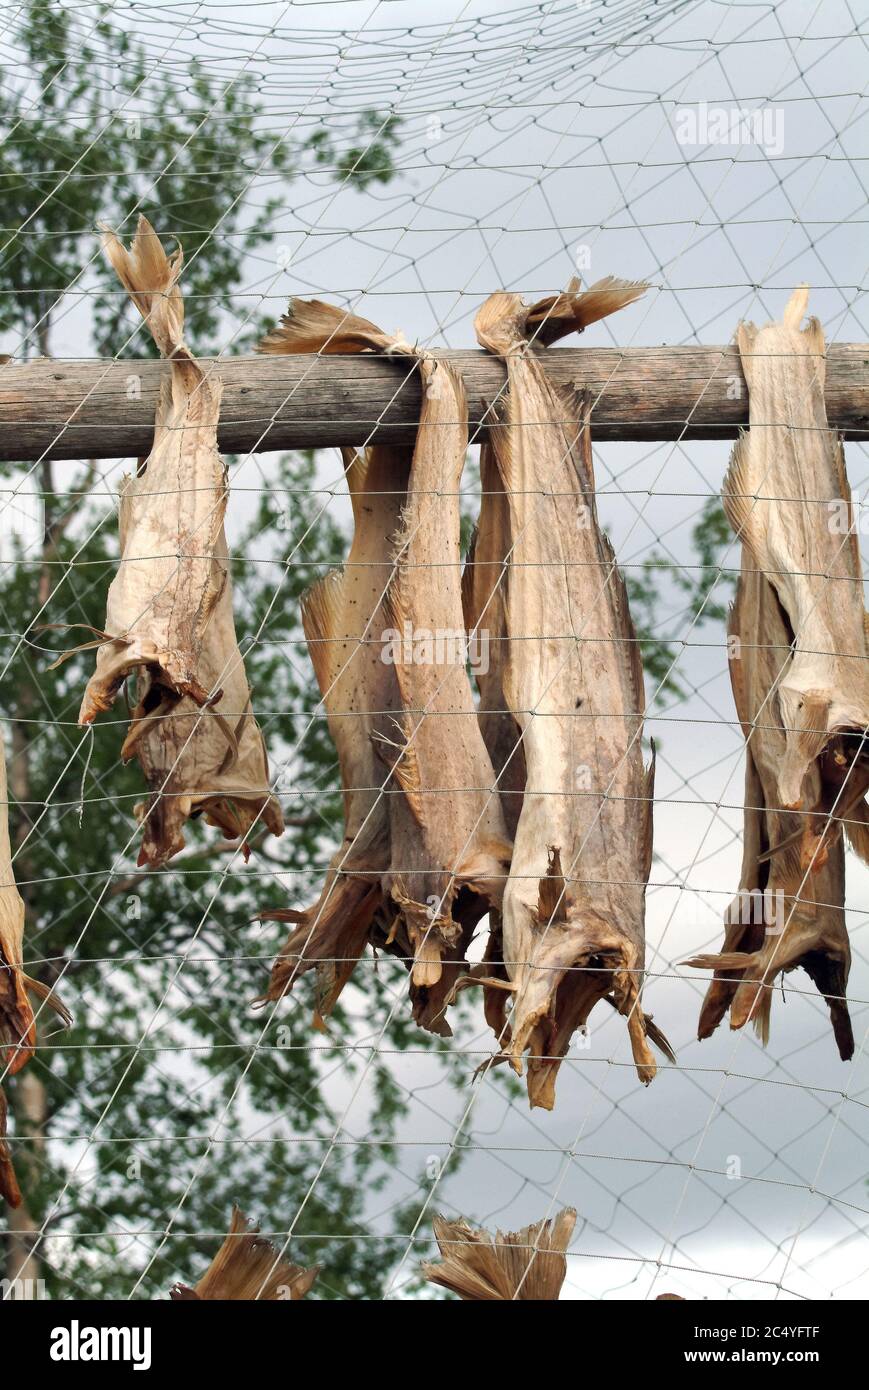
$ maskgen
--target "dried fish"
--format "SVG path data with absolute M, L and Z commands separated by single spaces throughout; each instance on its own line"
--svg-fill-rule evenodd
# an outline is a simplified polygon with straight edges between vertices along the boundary
M 306 911 L 280 910 L 261 915 L 298 923 L 275 964 L 266 999 L 278 999 L 302 972 L 316 965 L 322 980 L 316 1022 L 331 1010 L 367 941 L 409 961 L 414 1017 L 421 1026 L 448 1035 L 443 1009 L 477 922 L 501 896 L 510 852 L 491 763 L 483 742 L 466 668 L 461 593 L 459 483 L 467 445 L 467 408 L 461 383 L 450 368 L 363 320 L 320 301 L 293 300 L 279 327 L 259 345 L 267 353 L 378 351 L 401 357 L 422 377 L 422 418 L 414 450 L 373 447 L 347 469 L 356 528 L 345 570 L 319 581 L 302 604 L 306 635 L 338 755 L 345 798 L 345 833 L 317 903 Z
M 700 1016 L 700 1037 L 709 1036 L 729 1009 L 733 1029 L 752 1019 L 763 1042 L 768 1040 L 772 989 L 777 976 L 802 965 L 826 999 L 840 1056 L 850 1058 L 855 1045 L 845 996 L 851 953 L 844 915 L 845 863 L 842 828 L 864 859 L 869 848 L 865 797 L 869 782 L 869 761 L 864 738 L 869 720 L 869 686 L 860 558 L 841 441 L 828 429 L 825 406 L 825 338 L 816 318 L 800 329 L 809 299 L 805 285 L 791 295 L 781 323 L 739 325 L 737 342 L 749 392 L 749 430 L 736 443 L 724 488 L 725 511 L 742 543 L 742 573 L 729 627 L 731 681 L 746 741 L 745 823 L 740 891 L 729 909 L 722 953 L 695 957 L 689 964 L 716 971 Z
M 466 667 L 467 649 L 462 602 L 459 486 L 467 449 L 467 405 L 461 381 L 447 364 L 422 355 L 418 360 L 423 386 L 423 404 L 401 530 L 396 541 L 397 572 L 386 596 L 400 706 L 395 725 L 400 754 L 397 763 L 385 738 L 379 742 L 401 795 L 389 797 L 391 868 L 384 880 L 385 895 L 398 906 L 414 959 L 413 984 L 429 989 L 441 983 L 443 957 L 462 940 L 462 919 L 452 911 L 459 904 L 474 926 L 492 906 L 499 908 L 511 852 L 491 759 L 484 744 Z
M 768 1041 L 773 990 L 778 975 L 802 966 L 826 999 L 840 1056 L 847 1060 L 854 1052 L 854 1039 L 845 994 L 851 958 L 844 911 L 845 857 L 841 834 L 821 836 L 812 832 L 810 815 L 781 806 L 779 774 L 787 754 L 788 731 L 782 726 L 777 684 L 795 638 L 775 590 L 747 552 L 728 628 L 731 679 L 737 710 L 746 740 L 746 761 L 743 860 L 738 894 L 728 908 L 723 952 L 698 956 L 686 964 L 716 971 L 700 1013 L 699 1038 L 709 1037 L 729 1009 L 731 1028 L 738 1029 L 751 1019 L 764 1044 Z M 823 802 L 821 767 L 818 761 L 809 765 L 802 784 L 803 802 L 817 809 Z
M 497 1231 L 493 1237 L 487 1230 L 473 1228 L 463 1219 L 451 1221 L 441 1216 L 434 1216 L 433 1228 L 443 1262 L 422 1264 L 422 1271 L 428 1281 L 449 1289 L 465 1301 L 557 1301 L 567 1270 L 565 1253 L 575 1226 L 576 1210 L 563 1209 L 553 1220 L 543 1219 L 514 1233 Z
M 864 797 L 869 786 L 869 762 L 863 738 L 869 725 L 869 677 L 859 548 L 853 522 L 841 440 L 828 428 L 825 405 L 825 339 L 818 319 L 810 318 L 804 331 L 799 328 L 808 305 L 808 287 L 802 286 L 791 295 L 781 323 L 739 325 L 736 337 L 749 395 L 749 429 L 736 444 L 725 484 L 724 501 L 728 517 L 755 567 L 764 573 L 777 594 L 793 634 L 794 651 L 783 663 L 776 696 L 787 743 L 777 774 L 776 806 L 807 806 L 805 781 L 811 766 L 831 751 L 848 782 L 847 798 L 859 820 L 865 821 Z
M 269 1241 L 258 1234 L 259 1228 L 250 1229 L 246 1218 L 238 1208 L 233 1207 L 230 1231 L 206 1272 L 194 1287 L 176 1283 L 170 1291 L 172 1301 L 299 1301 L 310 1292 L 321 1267 L 304 1268 L 283 1260 L 279 1253 Z
M 95 673 L 87 684 L 79 719 L 85 725 L 109 708 L 128 679 L 135 685 L 135 705 L 121 755 L 124 761 L 137 756 L 150 790 L 148 801 L 135 809 L 145 826 L 139 864 L 161 865 L 184 845 L 183 822 L 201 815 L 228 838 L 244 837 L 259 819 L 276 835 L 284 829 L 280 809 L 269 789 L 268 762 L 262 735 L 253 714 L 243 660 L 236 641 L 224 517 L 227 501 L 226 473 L 216 442 L 222 388 L 219 379 L 199 366 L 183 341 L 184 308 L 179 284 L 183 252 L 167 257 L 152 226 L 141 216 L 129 252 L 110 231 L 102 239 L 106 255 L 146 322 L 171 371 L 161 385 L 152 451 L 133 477 L 124 479 L 120 507 L 121 562 L 109 591 L 105 632 L 92 644 L 98 647 Z
M 353 510 L 354 534 L 344 570 L 331 572 L 309 589 L 302 602 L 303 627 L 331 733 L 338 755 L 344 802 L 344 836 L 333 857 L 317 902 L 306 910 L 283 909 L 262 912 L 262 919 L 297 923 L 274 964 L 265 1002 L 282 998 L 298 976 L 315 967 L 318 975 L 316 1026 L 322 1027 L 361 955 L 382 902 L 380 882 L 389 865 L 388 809 L 380 788 L 384 776 L 373 740 L 376 719 L 395 705 L 395 670 L 380 659 L 384 600 L 393 570 L 392 542 L 400 522 L 412 457 L 411 450 L 377 445 L 360 455 L 351 450 L 345 455 L 346 475 Z M 393 341 L 373 325 L 324 302 L 295 299 L 278 327 L 261 342 L 258 350 L 266 353 L 387 351 Z
M 576 1029 L 584 1026 L 594 1005 L 604 997 L 626 1017 L 639 1077 L 650 1082 L 656 1070 L 647 1037 L 671 1056 L 668 1045 L 640 1007 L 644 960 L 644 900 L 651 859 L 654 764 L 644 769 L 641 742 L 645 698 L 641 658 L 622 579 L 596 514 L 588 402 L 551 386 L 532 344 L 550 342 L 634 301 L 646 287 L 609 279 L 580 294 L 578 284 L 529 308 L 515 295 L 496 293 L 482 306 L 475 325 L 480 344 L 506 359 L 509 388 L 501 423 L 491 431 L 495 458 L 509 507 L 510 545 L 505 604 L 506 656 L 502 663 L 503 695 L 521 731 L 527 773 L 510 874 L 503 901 L 503 957 L 513 996 L 505 1053 L 518 1072 L 524 1051 L 530 1049 L 527 1084 L 531 1105 L 553 1106 L 556 1073 Z

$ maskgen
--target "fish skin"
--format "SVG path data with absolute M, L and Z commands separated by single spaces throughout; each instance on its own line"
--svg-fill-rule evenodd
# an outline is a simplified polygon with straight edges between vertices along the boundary
M 641 743 L 645 698 L 641 657 L 622 579 L 596 513 L 588 400 L 549 385 L 544 354 L 533 349 L 635 300 L 645 287 L 607 279 L 583 294 L 576 285 L 529 308 L 517 295 L 496 293 L 481 307 L 475 324 L 479 343 L 505 359 L 509 383 L 498 423 L 489 433 L 509 512 L 510 551 L 505 584 L 506 657 L 502 670 L 504 705 L 514 713 L 522 738 L 526 777 L 503 908 L 503 961 L 514 992 L 505 1050 L 517 1072 L 529 1050 L 527 1085 L 531 1105 L 554 1106 L 556 1073 L 577 1029 L 584 1027 L 595 1004 L 605 997 L 625 1016 L 638 1075 L 646 1085 L 657 1071 L 640 1002 L 645 959 L 644 900 L 651 859 L 654 764 L 644 767 Z
M 253 713 L 250 690 L 235 634 L 229 558 L 224 526 L 228 489 L 225 466 L 216 446 L 222 388 L 219 378 L 201 367 L 183 341 L 184 309 L 179 283 L 183 259 L 180 247 L 169 257 L 150 223 L 141 216 L 129 250 L 107 229 L 102 240 L 105 254 L 145 320 L 169 368 L 158 395 L 153 448 L 134 475 L 123 480 L 120 502 L 120 563 L 109 590 L 104 638 L 98 646 L 95 670 L 86 686 L 78 718 L 85 726 L 110 708 L 125 683 L 132 685 L 134 706 L 120 758 L 139 761 L 150 794 L 134 809 L 144 828 L 138 864 L 154 868 L 165 863 L 184 846 L 184 822 L 200 815 L 229 839 L 244 840 L 255 823 L 280 836 L 284 827 L 281 809 L 271 790 L 266 745 Z

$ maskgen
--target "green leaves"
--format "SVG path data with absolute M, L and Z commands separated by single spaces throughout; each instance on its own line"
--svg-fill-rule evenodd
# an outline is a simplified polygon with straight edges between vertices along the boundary
M 286 202 L 281 193 L 263 195 L 263 184 L 273 190 L 276 176 L 288 182 L 309 159 L 337 184 L 360 188 L 392 179 L 400 125 L 397 116 L 367 108 L 351 122 L 297 137 L 293 122 L 278 132 L 271 128 L 253 76 L 241 71 L 231 83 L 215 81 L 200 64 L 192 62 L 182 82 L 160 71 L 130 33 L 105 19 L 90 36 L 68 10 L 47 0 L 30 0 L 15 39 L 29 83 L 8 75 L 0 83 L 0 185 L 5 231 L 0 232 L 0 331 L 20 334 L 24 356 L 47 352 L 52 318 L 70 286 L 89 295 L 96 353 L 109 357 L 123 351 L 129 338 L 134 355 L 153 355 L 153 346 L 128 309 L 127 299 L 99 254 L 94 232 L 98 220 L 108 220 L 122 236 L 131 235 L 140 210 L 184 245 L 188 343 L 195 352 L 211 351 L 223 337 L 230 352 L 246 351 L 262 332 L 258 296 L 236 297 L 244 258 L 273 240 L 273 227 Z M 94 77 L 109 73 L 111 85 Z
M 337 181 L 364 189 L 375 183 L 388 183 L 396 173 L 393 159 L 401 124 L 400 118 L 394 114 L 383 115 L 374 109 L 367 109 L 359 114 L 349 137 L 350 143 L 346 147 L 325 127 L 319 128 L 310 138 L 308 145 L 317 166 L 326 166 Z
M 656 549 L 638 567 L 630 570 L 625 575 L 631 609 L 640 642 L 646 674 L 659 693 L 684 698 L 687 692 L 677 668 L 681 642 L 667 635 L 667 629 L 685 633 L 690 627 L 695 634 L 708 623 L 723 623 L 735 588 L 735 574 L 720 568 L 726 551 L 732 542 L 732 534 L 718 496 L 708 498 L 692 531 L 692 546 L 697 561 L 689 568 L 681 568 Z

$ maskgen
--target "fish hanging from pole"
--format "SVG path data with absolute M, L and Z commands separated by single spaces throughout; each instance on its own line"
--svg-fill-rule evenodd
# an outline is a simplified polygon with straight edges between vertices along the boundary
M 802 966 L 826 999 L 839 1052 L 844 1061 L 854 1053 L 854 1038 L 845 994 L 851 958 L 845 919 L 845 853 L 841 833 L 815 843 L 815 862 L 803 862 L 802 850 L 806 843 L 806 813 L 783 808 L 777 800 L 779 772 L 786 754 L 787 733 L 781 725 L 776 695 L 778 679 L 792 648 L 793 636 L 773 587 L 746 553 L 728 629 L 729 664 L 734 697 L 746 744 L 746 761 L 743 857 L 739 891 L 727 910 L 724 946 L 720 954 L 699 955 L 686 964 L 716 971 L 700 1012 L 699 1038 L 709 1037 L 729 1010 L 731 1028 L 739 1029 L 750 1019 L 764 1044 L 768 1041 L 772 1000 L 778 976 Z M 818 806 L 823 795 L 819 764 L 811 765 L 802 783 L 808 804 Z
M 841 439 L 828 427 L 825 402 L 826 346 L 820 322 L 814 317 L 800 328 L 808 303 L 808 288 L 802 285 L 790 297 L 781 323 L 738 325 L 736 340 L 748 390 L 749 428 L 736 443 L 722 493 L 725 511 L 751 563 L 765 575 L 778 597 L 793 638 L 793 650 L 784 657 L 774 697 L 786 735 L 784 755 L 776 772 L 778 805 L 809 810 L 801 853 L 804 862 L 814 855 L 818 811 L 823 821 L 825 810 L 811 805 L 804 783 L 811 766 L 819 764 L 825 795 L 834 796 L 856 850 L 869 860 L 869 816 L 864 798 L 869 787 L 869 669 L 860 556 Z
M 424 1028 L 449 1036 L 443 1010 L 455 979 L 465 970 L 464 954 L 479 922 L 500 903 L 511 847 L 466 668 L 468 646 L 462 608 L 459 485 L 468 445 L 467 406 L 461 381 L 447 364 L 333 305 L 295 299 L 280 325 L 259 346 L 265 353 L 378 351 L 401 361 L 422 386 L 420 425 L 413 449 L 373 446 L 350 458 L 347 473 L 355 532 L 344 570 L 324 576 L 303 599 L 303 620 L 314 667 L 339 759 L 345 806 L 345 831 L 316 904 L 306 910 L 278 909 L 260 915 L 297 924 L 276 961 L 266 999 L 281 998 L 301 973 L 316 967 L 319 978 L 316 1023 L 329 1013 L 368 942 L 402 958 L 410 970 L 414 1019 Z
M 154 867 L 164 863 L 184 846 L 184 821 L 201 816 L 230 839 L 244 839 L 256 823 L 279 836 L 284 827 L 280 806 L 270 790 L 268 761 L 235 633 L 229 556 L 224 528 L 228 489 L 225 466 L 216 446 L 222 386 L 218 377 L 198 363 L 184 342 L 184 306 L 178 282 L 183 262 L 180 247 L 168 258 L 151 224 L 141 216 L 129 251 L 110 230 L 103 237 L 104 251 L 170 367 L 160 386 L 152 451 L 122 486 L 120 505 L 120 564 L 109 589 L 105 631 L 83 646 L 97 647 L 96 668 L 85 689 L 78 722 L 86 726 L 111 707 L 122 687 L 134 691 L 130 725 L 119 754 L 123 762 L 138 758 L 149 790 L 148 800 L 135 808 L 144 828 L 138 864 Z
M 723 490 L 725 512 L 742 544 L 742 570 L 729 630 L 730 672 L 736 706 L 746 740 L 745 826 L 739 895 L 729 909 L 722 953 L 697 955 L 687 964 L 716 972 L 701 1010 L 699 1037 L 708 1037 L 729 1009 L 731 1028 L 741 1028 L 750 1018 L 764 1043 L 768 1040 L 772 992 L 777 976 L 802 966 L 826 999 L 838 1049 L 843 1060 L 853 1055 L 854 1039 L 845 995 L 851 958 L 845 915 L 845 836 L 863 860 L 869 862 L 869 818 L 865 799 L 869 782 L 869 678 L 860 553 L 841 439 L 827 425 L 825 398 L 826 344 L 817 318 L 800 327 L 808 305 L 808 288 L 802 285 L 790 297 L 781 323 L 739 325 L 736 338 L 749 395 L 749 428 L 736 443 Z
M 649 1039 L 672 1058 L 668 1043 L 640 1007 L 645 959 L 644 898 L 651 863 L 654 762 L 644 768 L 641 742 L 645 699 L 641 657 L 621 575 L 597 518 L 588 401 L 549 384 L 542 347 L 635 301 L 646 286 L 608 278 L 581 293 L 578 283 L 529 307 L 516 294 L 492 294 L 476 317 L 480 345 L 505 359 L 508 389 L 490 440 L 508 510 L 509 554 L 504 585 L 503 707 L 511 711 L 521 736 L 526 776 L 502 912 L 501 967 L 491 954 L 471 975 L 493 996 L 487 1011 L 497 1025 L 503 1054 L 518 1072 L 528 1051 L 527 1087 L 531 1105 L 554 1106 L 556 1074 L 577 1029 L 585 1029 L 591 1010 L 602 998 L 625 1017 L 638 1076 L 647 1084 L 657 1071 Z M 512 1008 L 497 1002 L 496 990 L 511 994 Z

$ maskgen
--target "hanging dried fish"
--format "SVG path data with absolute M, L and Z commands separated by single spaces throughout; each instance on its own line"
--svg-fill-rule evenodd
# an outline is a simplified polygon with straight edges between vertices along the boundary
M 645 286 L 606 279 L 582 295 L 577 286 L 528 308 L 517 295 L 493 294 L 475 320 L 479 343 L 506 359 L 509 388 L 501 424 L 492 431 L 495 458 L 509 506 L 510 547 L 505 600 L 506 657 L 502 664 L 503 695 L 521 730 L 527 773 L 510 874 L 503 902 L 503 957 L 513 996 L 505 1050 L 518 1072 L 525 1049 L 530 1049 L 527 1084 L 531 1104 L 552 1108 L 556 1073 L 576 1029 L 584 1026 L 594 1005 L 603 997 L 626 1017 L 639 1077 L 650 1082 L 656 1070 L 647 1037 L 671 1056 L 667 1043 L 640 1008 L 644 960 L 644 896 L 651 862 L 653 766 L 644 769 L 641 746 L 644 700 L 642 664 L 624 588 L 611 548 L 597 521 L 587 402 L 551 386 L 531 344 L 548 343 L 634 301 Z
M 576 1210 L 563 1209 L 553 1220 L 544 1219 L 514 1233 L 497 1231 L 494 1236 L 485 1230 L 472 1228 L 464 1219 L 451 1221 L 441 1216 L 434 1216 L 433 1228 L 443 1262 L 422 1264 L 422 1272 L 428 1281 L 449 1289 L 465 1301 L 557 1301 L 567 1270 L 565 1254 L 576 1222 Z
M 383 352 L 404 357 L 423 380 L 421 423 L 414 451 L 374 446 L 347 470 L 356 526 L 345 572 L 328 576 L 311 589 L 302 606 L 306 633 L 339 759 L 345 798 L 345 834 L 317 904 L 302 913 L 287 909 L 262 915 L 299 923 L 275 963 L 267 999 L 279 999 L 299 974 L 321 962 L 318 1018 L 331 1009 L 368 939 L 411 963 L 414 1016 L 423 1027 L 449 1035 L 442 1011 L 476 924 L 501 894 L 510 848 L 465 666 L 466 647 L 461 602 L 459 483 L 467 445 L 467 409 L 461 384 L 449 368 L 363 320 L 321 302 L 294 300 L 279 327 L 259 345 L 263 352 Z
M 843 815 L 865 826 L 869 763 L 863 738 L 869 724 L 869 672 L 859 549 L 854 531 L 841 440 L 828 428 L 825 405 L 825 340 L 819 321 L 812 317 L 803 331 L 799 328 L 808 304 L 808 289 L 804 285 L 791 294 L 781 323 L 739 325 L 736 338 L 749 395 L 749 429 L 736 444 L 724 488 L 724 504 L 730 521 L 754 567 L 763 572 L 775 590 L 793 634 L 794 652 L 784 661 L 775 696 L 786 738 L 784 754 L 776 773 L 775 805 L 815 809 L 806 799 L 806 776 L 820 758 L 822 777 L 846 784 Z M 858 831 L 854 843 L 865 850 L 869 839 Z
M 283 1260 L 276 1249 L 269 1241 L 258 1234 L 258 1226 L 250 1230 L 245 1216 L 234 1206 L 230 1231 L 206 1272 L 194 1287 L 176 1283 L 170 1291 L 172 1301 L 299 1301 L 309 1293 L 320 1271 L 319 1265 L 306 1269 Z
M 372 740 L 376 721 L 395 705 L 395 670 L 380 659 L 384 601 L 393 570 L 393 539 L 399 525 L 411 463 L 411 450 L 377 445 L 359 455 L 350 450 L 345 456 L 346 475 L 353 511 L 354 533 L 345 568 L 325 575 L 302 598 L 302 620 L 317 681 L 338 757 L 344 800 L 344 837 L 333 857 L 317 902 L 306 910 L 281 909 L 261 913 L 262 920 L 282 920 L 296 924 L 273 966 L 269 989 L 261 1002 L 279 1000 L 298 976 L 315 967 L 318 975 L 316 1027 L 331 1011 L 366 944 L 382 902 L 381 877 L 390 866 L 388 808 L 380 789 L 384 774 Z M 295 299 L 280 326 L 260 343 L 258 350 L 267 353 L 388 351 L 393 341 L 369 323 L 323 302 Z
M 395 545 L 399 569 L 388 590 L 387 606 L 400 705 L 392 741 L 383 734 L 379 744 L 400 795 L 390 795 L 391 870 L 383 882 L 386 895 L 395 904 L 414 959 L 413 984 L 428 989 L 442 985 L 442 958 L 464 959 L 465 939 L 490 908 L 500 906 L 511 853 L 492 762 L 484 744 L 466 666 L 468 651 L 462 604 L 459 485 L 467 451 L 467 405 L 461 381 L 445 362 L 419 356 L 423 403 L 402 527 Z M 485 664 L 489 654 L 485 628 L 477 645 L 477 665 Z
M 79 719 L 85 725 L 109 708 L 127 680 L 134 681 L 136 703 L 120 757 L 138 757 L 151 792 L 148 801 L 135 809 L 145 825 L 139 864 L 160 865 L 182 848 L 184 820 L 202 815 L 228 838 L 243 838 L 259 818 L 276 835 L 284 829 L 280 809 L 269 789 L 268 761 L 262 736 L 253 714 L 244 665 L 236 640 L 224 517 L 227 501 L 226 471 L 216 443 L 222 385 L 200 367 L 183 341 L 184 309 L 178 281 L 183 261 L 180 248 L 169 258 L 148 221 L 141 217 L 129 252 L 110 231 L 102 239 L 106 255 L 146 322 L 171 371 L 161 384 L 152 451 L 133 478 L 124 479 L 120 507 L 121 562 L 108 594 L 106 629 L 91 645 L 98 647 L 95 673 L 87 684 Z
M 14 1076 L 31 1057 L 36 1043 L 36 1022 L 28 997 L 28 990 L 46 1002 L 66 1026 L 71 1022 L 70 1016 L 53 990 L 26 975 L 23 970 L 23 942 L 25 907 L 14 880 L 8 816 L 8 795 L 5 751 L 0 730 L 0 1072 Z M 0 1195 L 12 1206 L 20 1205 L 21 1195 L 12 1163 L 10 1147 L 7 1138 L 7 1100 L 0 1086 Z
M 841 835 L 812 836 L 806 814 L 781 807 L 778 777 L 787 754 L 788 732 L 782 727 L 776 682 L 790 657 L 794 636 L 774 589 L 744 552 L 743 569 L 728 629 L 731 679 L 737 710 L 746 740 L 746 762 L 743 858 L 739 892 L 728 909 L 723 952 L 694 958 L 687 964 L 716 971 L 700 1013 L 699 1038 L 709 1037 L 729 1009 L 731 1028 L 741 1028 L 750 1018 L 763 1042 L 768 1042 L 772 997 L 777 976 L 802 966 L 826 999 L 840 1056 L 846 1060 L 853 1054 L 854 1040 L 845 993 L 850 966 L 850 950 L 844 912 L 845 858 Z M 818 808 L 824 799 L 820 763 L 812 763 L 803 778 L 803 801 Z M 813 858 L 805 861 L 804 852 L 811 841 Z

